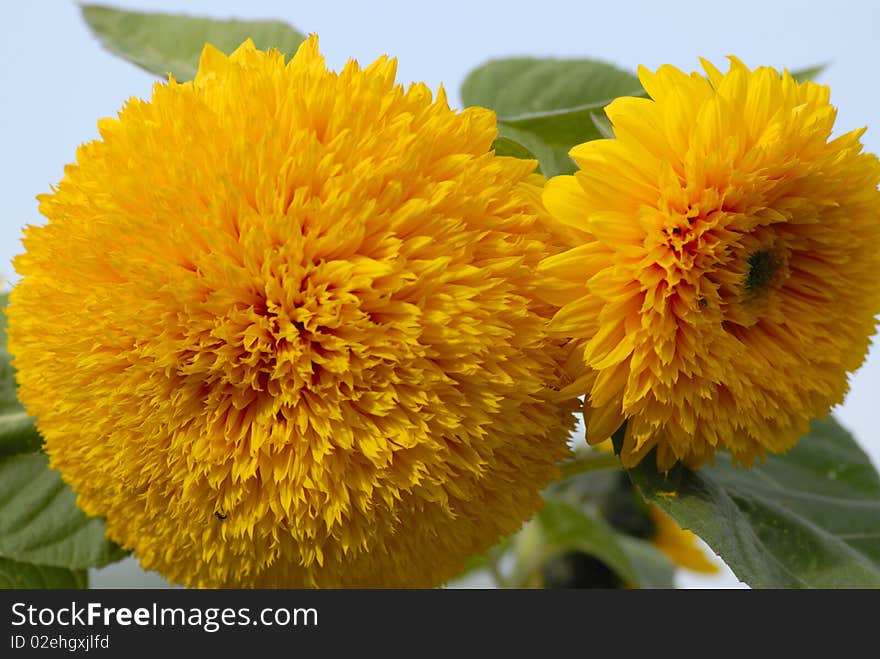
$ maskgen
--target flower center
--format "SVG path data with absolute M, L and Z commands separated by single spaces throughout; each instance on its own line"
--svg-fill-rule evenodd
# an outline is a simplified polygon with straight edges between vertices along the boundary
M 780 265 L 774 257 L 772 252 L 767 250 L 763 250 L 753 253 L 748 260 L 749 270 L 745 282 L 745 289 L 748 294 L 752 295 L 756 295 L 769 284 Z

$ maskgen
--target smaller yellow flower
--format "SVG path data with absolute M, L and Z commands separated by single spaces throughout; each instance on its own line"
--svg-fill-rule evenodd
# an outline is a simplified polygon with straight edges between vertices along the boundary
M 828 88 L 763 66 L 753 71 L 733 57 L 726 74 L 704 61 L 705 76 L 664 66 L 654 73 L 642 67 L 638 76 L 651 98 L 619 98 L 605 108 L 616 137 L 578 145 L 569 152 L 580 168 L 573 176 L 554 177 L 543 190 L 544 206 L 573 236 L 569 250 L 543 259 L 537 271 L 550 279 L 542 295 L 561 307 L 550 323 L 551 334 L 576 341 L 580 360 L 573 360 L 574 394 L 585 394 L 584 419 L 588 443 L 601 443 L 626 422 L 620 459 L 631 468 L 655 447 L 658 468 L 668 471 L 678 460 L 694 468 L 712 459 L 716 450 L 729 449 L 734 462 L 748 466 L 768 453 L 785 453 L 807 431 L 810 421 L 844 400 L 850 374 L 863 363 L 880 309 L 880 161 L 861 146 L 862 129 L 833 136 L 836 115 Z
M 678 566 L 697 572 L 709 574 L 718 572 L 718 566 L 706 557 L 699 545 L 699 538 L 693 532 L 683 529 L 671 518 L 656 506 L 651 506 L 648 512 L 654 528 L 650 541 Z

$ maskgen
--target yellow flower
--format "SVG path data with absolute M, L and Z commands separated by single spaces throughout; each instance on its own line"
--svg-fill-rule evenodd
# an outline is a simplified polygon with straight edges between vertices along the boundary
M 654 73 L 640 68 L 640 78 L 651 98 L 620 98 L 606 107 L 616 138 L 585 143 L 570 150 L 581 171 L 549 181 L 544 193 L 545 206 L 570 231 L 571 249 L 542 261 L 540 272 L 557 280 L 543 290 L 544 299 L 563 306 L 550 323 L 553 335 L 577 339 L 581 358 L 573 361 L 577 392 L 586 393 L 584 415 L 589 443 L 600 443 L 627 421 L 622 452 L 623 464 L 631 467 L 656 445 L 658 466 L 665 471 L 679 459 L 694 468 L 713 456 L 715 449 L 728 448 L 736 462 L 748 465 L 767 452 L 785 452 L 807 429 L 810 418 L 823 416 L 846 395 L 848 374 L 862 364 L 880 307 L 880 164 L 875 156 L 861 153 L 861 129 L 831 139 L 835 115 L 828 88 L 762 67 L 752 72 L 733 57 L 726 75 L 704 61 L 707 78 L 665 66 Z
M 10 295 L 9 334 L 23 403 L 37 419 L 48 453 L 88 514 L 106 516 L 109 535 L 173 582 L 205 587 L 434 586 L 461 571 L 465 560 L 516 529 L 542 505 L 538 491 L 556 476 L 573 422 L 571 402 L 557 402 L 562 346 L 543 332 L 553 309 L 533 295 L 535 267 L 556 250 L 544 226 L 535 163 L 494 156 L 495 117 L 488 109 L 449 110 L 442 90 L 435 101 L 426 85 L 395 86 L 395 61 L 381 58 L 365 69 L 350 61 L 338 75 L 327 70 L 315 37 L 306 41 L 288 65 L 278 51 L 260 52 L 248 41 L 229 57 L 206 45 L 194 82 L 156 84 L 151 101 L 131 100 L 117 118 L 100 121 L 101 139 L 82 146 L 54 193 L 39 197 L 47 225 L 26 228 L 25 252 L 14 261 L 23 278 Z

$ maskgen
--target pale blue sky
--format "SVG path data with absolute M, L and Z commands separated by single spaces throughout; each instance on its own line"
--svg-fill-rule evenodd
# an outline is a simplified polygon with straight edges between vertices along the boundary
M 633 71 L 639 63 L 654 68 L 664 63 L 694 70 L 701 55 L 721 65 L 726 54 L 736 54 L 749 66 L 767 65 L 797 69 L 828 61 L 830 65 L 818 80 L 832 87 L 832 102 L 839 107 L 838 132 L 869 125 L 864 141 L 868 151 L 880 152 L 880 89 L 875 78 L 880 49 L 880 3 L 870 1 L 802 1 L 740 0 L 736 2 L 683 1 L 677 2 L 518 0 L 483 2 L 471 0 L 340 2 L 286 2 L 282 0 L 218 0 L 185 2 L 169 0 L 117 0 L 109 4 L 130 9 L 183 12 L 221 17 L 282 19 L 304 32 L 317 32 L 329 64 L 338 69 L 350 56 L 366 63 L 385 53 L 398 57 L 400 81 L 423 80 L 435 89 L 442 82 L 456 105 L 459 85 L 469 69 L 492 57 L 518 55 L 602 58 Z M 78 144 L 97 137 L 96 120 L 115 113 L 129 96 L 148 96 L 154 77 L 103 51 L 82 21 L 76 4 L 67 0 L 0 1 L 0 277 L 15 281 L 10 259 L 20 251 L 21 226 L 41 222 L 34 197 L 59 180 L 64 165 L 72 160 Z M 880 464 L 880 433 L 875 418 L 880 382 L 880 350 L 874 349 L 862 369 L 852 379 L 852 392 L 837 413 L 842 422 L 853 430 L 876 464 Z

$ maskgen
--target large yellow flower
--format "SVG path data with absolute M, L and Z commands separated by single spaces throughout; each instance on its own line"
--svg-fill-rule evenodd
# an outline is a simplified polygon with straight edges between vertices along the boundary
M 555 464 L 567 455 L 573 405 L 558 401 L 560 344 L 548 341 L 544 329 L 553 309 L 533 295 L 535 266 L 555 249 L 541 218 L 541 177 L 532 174 L 536 163 L 494 156 L 495 119 L 487 109 L 452 110 L 423 85 L 395 86 L 395 63 L 383 57 L 365 69 L 350 61 L 339 74 L 328 71 L 312 37 L 287 65 L 279 52 L 259 52 L 248 41 L 229 58 L 206 45 L 195 82 L 158 84 L 150 102 L 131 100 L 117 118 L 100 121 L 101 139 L 83 146 L 54 193 L 40 197 L 48 225 L 26 229 L 25 252 L 14 261 L 23 278 L 10 295 L 9 332 L 23 403 L 37 419 L 48 453 L 89 514 L 106 516 L 109 535 L 174 582 L 200 586 L 433 586 L 456 574 L 467 558 L 515 530 L 542 505 L 538 492 L 557 472 Z
M 651 98 L 619 98 L 606 107 L 616 138 L 581 144 L 570 151 L 581 171 L 549 181 L 544 193 L 545 206 L 571 232 L 571 249 L 542 261 L 540 272 L 557 280 L 542 293 L 548 301 L 564 305 L 551 321 L 553 334 L 577 339 L 581 356 L 572 363 L 579 381 L 572 389 L 586 394 L 584 413 L 589 443 L 603 442 L 626 421 L 622 460 L 631 467 L 656 445 L 658 466 L 666 470 L 679 459 L 694 467 L 711 458 L 716 448 L 728 448 L 737 462 L 747 464 L 769 452 L 785 452 L 807 430 L 810 418 L 822 416 L 845 396 L 848 373 L 862 364 L 880 307 L 880 164 L 875 156 L 861 153 L 861 129 L 831 139 L 835 115 L 826 87 L 763 68 L 751 71 L 734 58 L 726 75 L 704 61 L 707 78 L 665 66 L 653 73 L 641 68 L 640 79 Z

